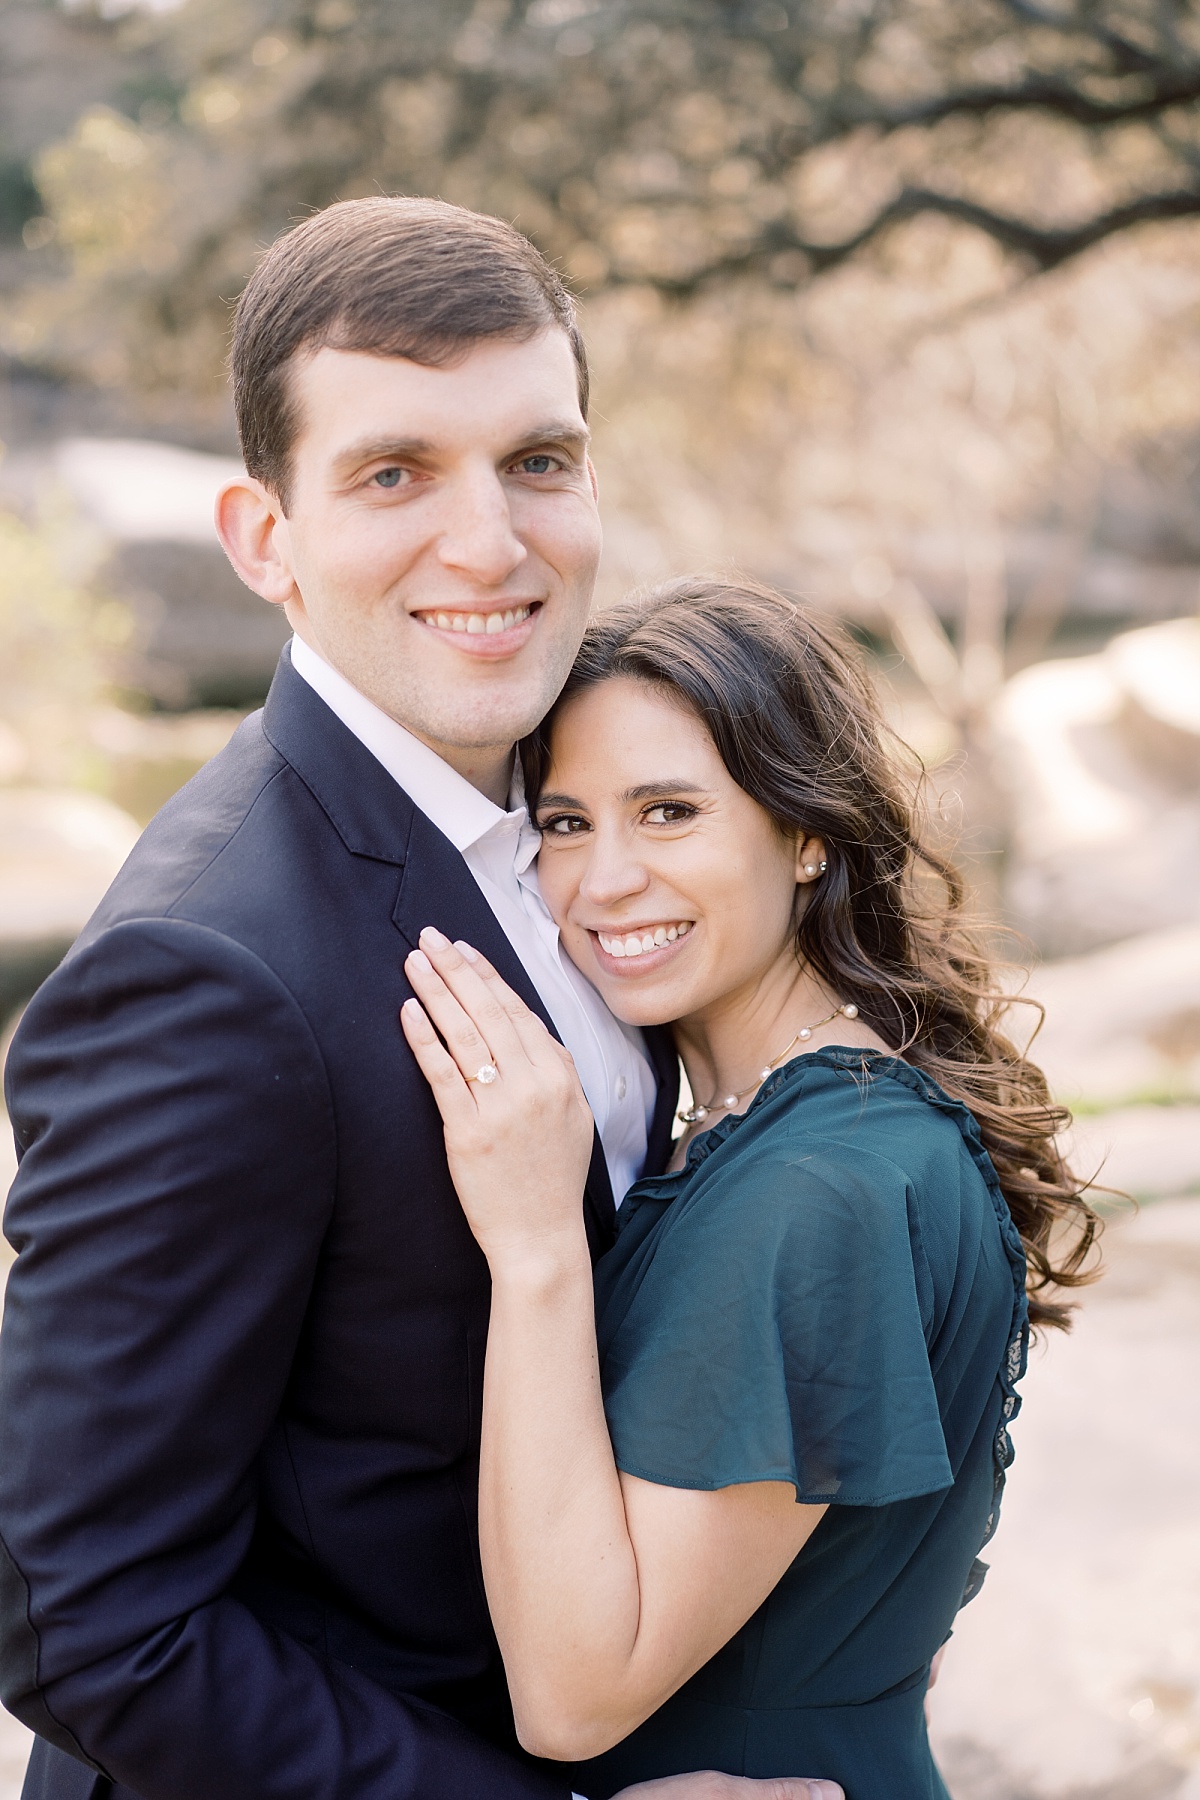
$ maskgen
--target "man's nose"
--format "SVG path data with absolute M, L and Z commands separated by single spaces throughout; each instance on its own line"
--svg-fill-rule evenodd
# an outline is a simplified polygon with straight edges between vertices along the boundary
M 456 570 L 484 586 L 499 586 L 527 559 L 528 551 L 514 531 L 507 495 L 496 471 L 473 471 L 452 485 L 446 496 L 447 518 L 438 546 L 438 558 L 446 568 Z

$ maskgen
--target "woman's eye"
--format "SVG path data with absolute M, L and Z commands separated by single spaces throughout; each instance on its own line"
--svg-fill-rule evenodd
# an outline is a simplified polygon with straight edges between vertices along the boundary
M 405 472 L 402 468 L 392 467 L 377 472 L 372 478 L 372 482 L 379 487 L 387 489 L 393 489 L 399 485 L 403 479 Z
M 653 824 L 660 823 L 670 825 L 685 822 L 695 816 L 696 807 L 680 802 L 662 802 L 648 808 L 644 816 L 646 822 Z
M 538 828 L 543 836 L 564 838 L 574 835 L 580 835 L 588 829 L 587 821 L 577 815 L 555 815 L 541 821 Z

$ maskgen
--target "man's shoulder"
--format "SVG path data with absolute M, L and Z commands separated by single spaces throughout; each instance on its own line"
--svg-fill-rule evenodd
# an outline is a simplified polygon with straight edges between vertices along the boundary
M 305 802 L 303 786 L 263 730 L 261 711 L 245 719 L 228 745 L 178 792 L 148 825 L 86 930 L 85 938 L 131 918 L 159 918 L 173 913 L 196 885 L 238 842 L 254 856 L 261 880 L 267 883 L 285 851 L 288 832 L 297 828 L 296 811 L 312 814 L 311 801 Z

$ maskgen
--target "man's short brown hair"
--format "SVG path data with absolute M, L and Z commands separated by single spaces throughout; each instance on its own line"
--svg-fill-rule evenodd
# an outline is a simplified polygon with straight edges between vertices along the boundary
M 296 354 L 325 347 L 408 359 L 431 366 L 448 363 L 485 338 L 525 341 L 554 325 L 567 333 L 578 365 L 581 409 L 588 412 L 588 370 L 573 299 L 549 263 L 521 233 L 502 221 L 438 200 L 378 197 L 339 202 L 309 218 L 276 241 L 256 267 L 237 305 L 230 364 L 238 429 L 247 470 L 287 504 L 291 455 L 299 423 L 287 373 Z

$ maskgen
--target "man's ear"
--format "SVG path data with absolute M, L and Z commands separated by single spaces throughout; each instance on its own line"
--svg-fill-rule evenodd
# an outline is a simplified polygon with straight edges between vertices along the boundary
M 247 474 L 228 481 L 220 490 L 215 503 L 214 520 L 217 534 L 228 558 L 238 576 L 253 591 L 272 604 L 282 606 L 299 597 L 290 559 L 290 537 L 287 520 L 279 501 L 263 483 Z
M 586 459 L 587 471 L 593 497 L 594 501 L 598 502 L 599 492 L 598 480 L 595 468 L 590 455 Z

